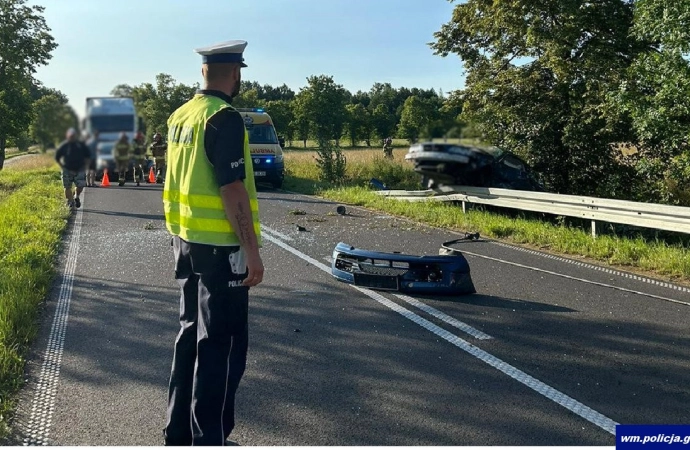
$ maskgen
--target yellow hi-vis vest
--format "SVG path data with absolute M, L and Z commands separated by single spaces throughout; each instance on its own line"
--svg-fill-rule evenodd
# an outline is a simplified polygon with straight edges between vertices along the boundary
M 166 225 L 169 232 L 189 242 L 221 246 L 234 246 L 240 243 L 236 233 L 226 216 L 214 170 L 206 155 L 204 143 L 205 127 L 207 120 L 224 108 L 233 108 L 230 104 L 215 96 L 197 94 L 195 97 L 175 111 L 168 120 L 168 134 L 167 165 L 163 196 Z M 244 152 L 245 180 L 244 184 L 249 196 L 253 227 L 261 246 L 261 239 L 257 195 L 247 133 L 245 129 Z

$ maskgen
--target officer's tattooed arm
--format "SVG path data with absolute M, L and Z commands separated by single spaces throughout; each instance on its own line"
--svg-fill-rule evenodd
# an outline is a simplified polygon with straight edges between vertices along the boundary
M 253 226 L 252 216 L 250 206 L 249 197 L 243 182 L 240 179 L 235 182 L 222 186 L 220 190 L 227 217 L 236 233 L 242 246 L 247 250 L 252 249 L 258 250 L 258 241 Z
M 241 246 L 244 250 L 247 256 L 247 262 L 248 274 L 244 284 L 247 286 L 254 286 L 258 284 L 262 281 L 264 269 L 259 252 L 258 240 L 254 230 L 249 198 L 246 188 L 241 180 L 240 180 L 221 186 L 220 191 L 227 218 L 231 224 L 237 235 Z

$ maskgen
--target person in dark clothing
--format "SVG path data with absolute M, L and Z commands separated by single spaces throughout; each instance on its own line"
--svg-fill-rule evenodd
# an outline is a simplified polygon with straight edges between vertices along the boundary
M 247 43 L 243 41 L 232 41 L 196 51 L 205 57 L 202 69 L 205 85 L 193 98 L 173 113 L 168 120 L 167 165 L 163 196 L 167 230 L 173 235 L 172 242 L 175 259 L 175 276 L 181 288 L 180 309 L 180 329 L 175 344 L 169 388 L 166 426 L 164 430 L 165 444 L 172 446 L 201 445 L 224 446 L 235 425 L 235 394 L 245 370 L 248 345 L 248 311 L 249 289 L 262 282 L 264 269 L 259 250 L 261 242 L 257 195 L 246 130 L 240 113 L 231 106 L 232 98 L 239 93 L 242 52 Z
M 91 157 L 89 150 L 86 145 L 77 139 L 77 133 L 74 128 L 70 128 L 66 134 L 66 141 L 60 144 L 55 154 L 55 158 L 62 170 L 62 180 L 68 207 L 74 207 L 78 208 L 81 206 L 80 195 L 84 188 L 86 183 L 86 173 Z M 72 185 L 76 185 L 76 196 L 72 190 Z

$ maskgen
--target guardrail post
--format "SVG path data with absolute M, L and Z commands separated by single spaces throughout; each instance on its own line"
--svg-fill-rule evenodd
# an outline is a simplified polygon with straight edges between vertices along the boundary
M 592 237 L 595 238 L 596 238 L 596 222 L 597 221 L 593 220 L 591 222 L 591 229 Z
M 462 201 L 462 208 L 463 214 L 466 214 L 466 202 L 464 201 Z

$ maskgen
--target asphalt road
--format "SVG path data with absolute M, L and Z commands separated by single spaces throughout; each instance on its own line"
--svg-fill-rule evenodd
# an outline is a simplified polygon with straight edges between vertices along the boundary
M 690 397 L 690 292 L 685 288 L 491 242 L 472 242 L 464 245 L 478 294 L 448 298 L 409 298 L 361 289 L 334 280 L 328 271 L 332 249 L 340 241 L 365 249 L 416 254 L 436 254 L 441 243 L 454 237 L 452 233 L 350 206 L 346 215 L 336 215 L 336 203 L 266 189 L 259 194 L 264 237 L 265 282 L 250 292 L 250 346 L 247 371 L 238 391 L 238 424 L 232 438 L 242 445 L 603 445 L 615 445 L 615 424 L 689 424 Z M 162 216 L 161 185 L 131 186 L 86 189 L 82 210 L 74 214 L 62 254 L 58 279 L 41 317 L 43 326 L 27 371 L 27 382 L 14 423 L 14 443 L 65 445 L 161 445 L 173 340 L 177 332 L 178 289 L 173 277 L 172 252 Z

